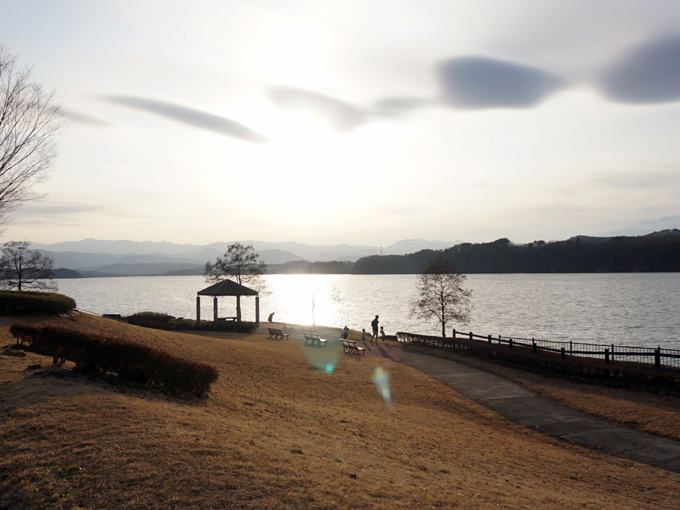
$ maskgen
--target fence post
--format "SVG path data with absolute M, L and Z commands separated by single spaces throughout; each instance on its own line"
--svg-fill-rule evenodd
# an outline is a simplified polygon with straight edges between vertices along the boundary
M 513 340 L 511 337 L 509 340 L 509 347 L 512 348 L 513 346 Z
M 455 328 L 453 329 L 452 338 L 455 339 L 456 339 L 456 330 Z
M 473 332 L 471 331 L 470 330 L 469 335 L 470 340 L 473 340 Z
M 574 342 L 570 341 L 570 355 L 573 355 L 573 343 Z
M 491 344 L 492 342 L 492 338 L 490 334 L 488 336 L 488 343 Z
M 537 345 L 534 338 L 532 341 L 533 353 L 537 353 Z
M 563 346 L 561 349 L 561 358 L 564 359 L 566 358 L 565 349 Z
M 655 350 L 654 354 L 655 358 L 655 367 L 657 368 L 661 368 L 661 364 L 660 347 L 657 347 Z
M 605 358 L 605 362 L 607 362 L 607 364 L 610 360 L 610 352 L 609 348 L 605 348 L 604 352 Z
M 614 361 L 614 353 L 615 349 L 614 348 L 614 344 L 611 344 L 611 360 Z

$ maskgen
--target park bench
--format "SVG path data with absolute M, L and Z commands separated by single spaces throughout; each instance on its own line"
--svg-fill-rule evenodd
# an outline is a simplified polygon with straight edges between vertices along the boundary
M 327 340 L 325 339 L 319 338 L 321 337 L 317 334 L 311 333 L 305 333 L 305 344 L 311 344 L 312 346 L 316 345 L 320 347 L 326 345 Z
M 366 350 L 364 347 L 357 346 L 355 341 L 351 340 L 342 339 L 343 349 L 344 353 L 352 353 L 364 355 Z
M 289 339 L 289 335 L 284 333 L 281 329 L 273 328 L 268 328 L 268 329 L 270 337 L 271 338 Z

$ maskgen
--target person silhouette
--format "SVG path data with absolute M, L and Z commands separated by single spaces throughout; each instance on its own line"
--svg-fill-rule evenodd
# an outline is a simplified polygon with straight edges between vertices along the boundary
M 375 339 L 377 343 L 378 335 L 378 331 L 379 317 L 380 316 L 376 315 L 374 320 L 371 323 L 373 334 L 371 340 L 371 342 Z

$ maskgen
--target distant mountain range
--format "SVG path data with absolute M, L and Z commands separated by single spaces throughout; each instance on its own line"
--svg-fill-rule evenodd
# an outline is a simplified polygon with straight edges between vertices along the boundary
M 166 242 L 140 242 L 125 240 L 106 240 L 87 239 L 80 241 L 72 241 L 50 244 L 32 243 L 30 247 L 54 258 L 54 267 L 75 270 L 86 276 L 124 276 L 172 274 L 201 274 L 205 263 L 223 254 L 232 242 L 214 243 L 206 245 L 178 244 Z M 293 266 L 289 264 L 298 261 L 316 262 L 335 261 L 353 262 L 363 257 L 381 254 L 381 248 L 376 246 L 336 245 L 309 245 L 292 242 L 279 243 L 258 241 L 242 241 L 243 244 L 252 244 L 260 257 L 270 268 L 270 272 L 275 272 L 281 266 L 286 265 L 285 270 Z M 382 251 L 386 255 L 402 255 L 426 249 L 438 250 L 457 245 L 460 241 L 451 242 L 410 239 L 396 242 Z
M 646 235 L 654 232 L 658 232 L 667 230 L 680 229 L 680 215 L 665 217 L 658 220 L 650 221 L 644 221 L 628 227 L 603 233 L 598 237 L 631 236 L 637 236 Z
M 118 276 L 202 274 L 205 262 L 214 260 L 226 251 L 231 242 L 223 242 L 201 245 L 145 241 L 85 239 L 51 244 L 32 243 L 30 248 L 38 250 L 54 259 L 54 267 L 77 271 L 84 276 Z M 310 263 L 318 263 L 313 267 L 315 272 L 326 270 L 331 267 L 323 263 L 335 261 L 353 263 L 360 259 L 377 255 L 400 256 L 417 253 L 423 250 L 445 250 L 463 242 L 461 241 L 431 241 L 419 239 L 406 239 L 385 247 L 358 245 L 312 245 L 290 242 L 240 241 L 244 244 L 252 244 L 260 257 L 267 265 L 270 273 L 285 272 L 305 272 Z M 680 215 L 640 223 L 624 228 L 604 233 L 598 236 L 575 236 L 570 240 L 588 243 L 599 242 L 618 236 L 642 236 L 654 233 L 658 236 L 675 236 L 680 228 Z M 66 277 L 73 277 L 73 272 L 65 271 L 57 274 Z M 352 271 L 351 266 L 342 266 L 345 272 Z

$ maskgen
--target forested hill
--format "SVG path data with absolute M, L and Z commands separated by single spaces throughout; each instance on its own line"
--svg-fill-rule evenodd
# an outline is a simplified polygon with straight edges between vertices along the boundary
M 578 236 L 565 241 L 549 242 L 539 241 L 527 244 L 512 244 L 507 238 L 488 243 L 465 243 L 440 251 L 424 250 L 414 254 L 364 257 L 355 262 L 349 271 L 353 274 L 411 274 L 421 272 L 433 256 L 442 255 L 444 259 L 454 263 L 461 273 L 567 273 L 600 272 L 657 272 L 680 271 L 680 231 L 675 229 L 637 237 L 596 238 L 584 236 Z

